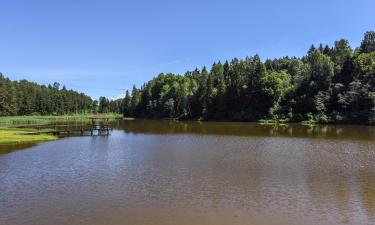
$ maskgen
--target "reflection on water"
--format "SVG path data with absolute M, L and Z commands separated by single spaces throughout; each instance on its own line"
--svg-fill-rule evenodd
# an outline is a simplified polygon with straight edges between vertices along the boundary
M 41 144 L 26 150 L 0 155 L 0 224 L 81 224 L 85 225 L 140 224 L 164 225 L 181 224 L 223 224 L 276 224 L 375 224 L 375 143 L 373 127 L 359 126 L 325 126 L 309 127 L 294 125 L 280 127 L 264 126 L 248 123 L 218 123 L 135 121 L 115 123 L 116 130 L 108 137 L 75 137 Z
M 128 132 L 133 133 L 158 134 L 194 134 L 217 135 L 248 136 L 269 136 L 315 138 L 347 139 L 366 140 L 370 140 L 375 139 L 375 127 L 373 126 L 336 125 L 322 125 L 306 126 L 298 124 L 272 125 L 260 125 L 256 123 L 212 122 L 188 122 L 162 121 L 139 120 L 135 121 L 126 121 L 118 122 L 115 126 Z
M 36 145 L 31 143 L 27 143 L 25 144 L 0 144 L 0 154 L 4 154 L 12 152 L 16 150 L 18 150 L 28 148 L 33 146 Z

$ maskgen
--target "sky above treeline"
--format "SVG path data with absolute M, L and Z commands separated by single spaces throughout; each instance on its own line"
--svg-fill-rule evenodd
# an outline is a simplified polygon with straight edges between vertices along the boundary
M 235 57 L 242 58 L 259 53 L 262 59 L 288 56 L 302 56 L 306 53 L 311 44 L 331 44 L 341 38 L 347 39 L 354 48 L 359 45 L 365 31 L 375 30 L 375 0 L 233 0 L 229 1 L 209 0 L 167 1 L 163 0 L 153 1 L 66 0 L 62 1 L 14 0 L 0 2 L 0 71 L 13 80 L 25 79 L 47 85 L 56 81 L 78 91 L 84 92 L 96 99 L 100 96 L 114 98 L 121 95 L 127 89 L 131 89 L 133 84 L 140 85 L 162 72 L 169 72 L 181 74 L 196 67 L 210 66 L 215 61 L 224 61 Z

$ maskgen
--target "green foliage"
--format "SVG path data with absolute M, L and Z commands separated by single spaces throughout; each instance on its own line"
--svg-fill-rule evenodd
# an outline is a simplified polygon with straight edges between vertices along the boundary
M 91 123 L 91 117 L 95 114 L 89 113 L 87 114 L 73 114 L 56 116 L 56 115 L 41 115 L 19 116 L 1 116 L 0 119 L 0 127 L 14 125 L 19 125 L 36 124 L 40 125 L 41 124 L 45 124 L 68 123 Z M 121 114 L 107 113 L 106 116 L 111 120 L 116 120 L 122 118 Z M 129 119 L 131 118 L 127 118 L 125 119 Z
M 363 79 L 364 81 L 372 83 L 372 85 L 374 85 L 375 77 L 375 50 L 374 52 L 368 53 L 363 53 L 358 56 L 355 61 L 357 67 L 359 78 Z
M 18 81 L 11 81 L 0 74 L 0 116 L 13 115 L 61 115 L 73 113 L 79 113 L 92 112 L 96 110 L 96 105 L 90 97 L 82 93 L 79 93 L 72 90 L 68 90 L 64 87 L 60 88 L 60 84 L 56 83 L 46 86 L 24 80 Z
M 99 102 L 93 101 L 88 97 L 65 88 L 60 88 L 58 83 L 46 87 L 25 81 L 13 82 L 0 75 L 0 115 L 61 114 L 84 111 L 95 111 L 98 104 L 98 111 L 102 113 L 110 112 L 123 114 L 128 117 L 225 120 L 255 121 L 259 120 L 266 121 L 305 121 L 310 124 L 318 122 L 323 123 L 333 122 L 348 123 L 375 123 L 375 32 L 366 32 L 360 47 L 353 51 L 346 39 L 337 40 L 332 47 L 321 44 L 316 48 L 313 44 L 303 58 L 291 57 L 284 57 L 277 59 L 268 59 L 263 63 L 258 54 L 241 60 L 236 58 L 223 64 L 216 61 L 209 70 L 205 67 L 200 70 L 188 71 L 184 75 L 168 74 L 161 74 L 138 88 L 134 86 L 131 92 L 126 91 L 124 99 L 110 100 L 104 97 L 99 98 Z
M 14 87 L 12 86 L 12 82 L 8 79 L 6 79 L 0 72 L 0 116 L 9 115 L 11 115 L 15 113 L 15 102 L 14 100 L 15 96 L 14 91 Z
M 374 31 L 370 31 L 365 33 L 363 41 L 361 42 L 360 51 L 362 53 L 369 53 L 375 51 L 375 33 Z
M 0 144 L 29 143 L 33 143 L 45 141 L 50 141 L 55 140 L 58 138 L 55 136 L 47 134 L 33 135 L 25 135 L 20 133 L 25 132 L 29 132 L 36 131 L 38 130 L 31 129 L 11 128 L 0 128 Z
M 280 103 L 286 94 L 292 90 L 291 77 L 291 75 L 287 73 L 287 72 L 283 70 L 284 71 L 266 73 L 264 77 L 261 78 L 261 83 L 262 91 L 264 96 L 263 101 L 267 104 L 268 104 L 267 108 L 269 108 L 269 113 L 271 116 L 275 114 L 280 108 Z
M 374 32 L 367 32 L 358 51 L 354 53 L 347 40 L 341 39 L 335 42 L 333 48 L 326 45 L 320 44 L 318 48 L 311 46 L 307 55 L 301 58 L 293 57 L 285 57 L 278 59 L 266 60 L 263 64 L 258 55 L 240 60 L 236 58 L 223 64 L 219 62 L 213 64 L 209 73 L 205 67 L 200 72 L 197 68 L 192 72 L 186 72 L 183 76 L 171 74 L 161 74 L 138 89 L 134 87 L 131 96 L 127 94 L 125 98 L 122 110 L 124 115 L 136 117 L 162 118 L 199 119 L 231 120 L 252 121 L 264 119 L 263 122 L 276 121 L 306 121 L 306 123 L 325 123 L 332 122 L 375 123 L 375 37 Z

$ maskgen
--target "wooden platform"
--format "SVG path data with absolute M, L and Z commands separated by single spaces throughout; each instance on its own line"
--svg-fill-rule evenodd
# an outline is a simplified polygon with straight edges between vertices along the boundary
M 112 129 L 109 124 L 109 118 L 104 115 L 96 115 L 90 118 L 92 122 L 91 125 L 40 125 L 30 126 L 38 130 L 37 131 L 27 132 L 21 132 L 17 134 L 32 135 L 48 134 L 59 135 L 65 135 L 69 136 L 73 134 L 77 135 L 78 134 L 82 136 L 85 135 L 92 135 L 90 136 L 97 135 L 101 136 L 104 135 L 110 135 L 110 132 Z
M 16 134 L 31 135 L 49 134 L 58 135 L 68 135 L 66 136 L 74 135 L 89 136 L 87 135 L 94 136 L 94 135 L 99 136 L 109 135 L 112 130 L 112 128 L 108 125 L 104 125 L 96 124 L 92 126 L 86 126 L 66 125 L 62 125 L 44 126 L 40 126 L 34 127 L 38 130 L 37 131 L 25 132 L 20 132 Z

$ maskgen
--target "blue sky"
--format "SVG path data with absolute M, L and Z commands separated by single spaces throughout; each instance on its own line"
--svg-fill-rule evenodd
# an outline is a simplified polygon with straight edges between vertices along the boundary
M 163 0 L 153 1 L 99 1 L 91 0 L 37 1 L 0 0 L 0 71 L 12 79 L 26 79 L 44 84 L 52 83 L 56 81 L 70 88 L 87 93 L 94 98 L 101 96 L 116 97 L 135 84 L 139 86 L 161 72 L 183 73 L 196 67 L 209 66 L 215 61 L 243 57 L 259 53 L 262 59 L 292 55 L 299 56 L 304 55 L 311 44 L 325 43 L 330 44 L 340 38 L 347 38 L 352 46 L 358 46 L 366 30 L 375 30 L 375 0 L 369 0 L 242 0 L 220 1 L 211 0 L 167 1 Z

